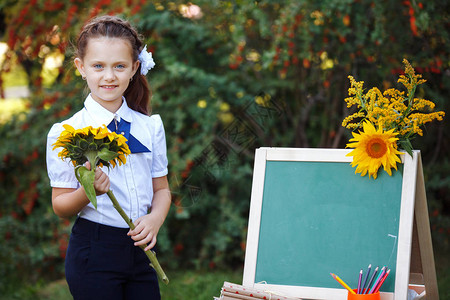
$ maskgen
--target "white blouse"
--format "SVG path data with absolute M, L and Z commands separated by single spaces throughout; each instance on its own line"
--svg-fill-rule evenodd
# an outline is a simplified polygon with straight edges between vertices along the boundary
M 124 97 L 122 105 L 116 113 L 112 113 L 100 105 L 89 95 L 85 101 L 84 108 L 65 121 L 53 125 L 47 137 L 47 169 L 50 180 L 50 186 L 58 188 L 79 188 L 80 186 L 74 174 L 74 167 L 69 160 L 64 161 L 57 156 L 61 148 L 52 149 L 52 145 L 64 129 L 62 124 L 68 124 L 77 129 L 83 128 L 87 126 L 98 127 L 109 124 L 115 119 L 119 121 L 125 120 L 129 124 L 130 132 L 122 132 L 125 136 L 130 135 L 138 146 L 127 158 L 126 164 L 112 168 L 103 167 L 102 170 L 110 177 L 111 189 L 125 212 L 133 221 L 149 212 L 152 203 L 153 193 L 152 178 L 168 175 L 168 164 L 166 152 L 166 142 L 163 124 L 159 115 L 146 116 L 129 108 Z M 80 211 L 79 216 L 95 222 L 111 226 L 125 228 L 129 227 L 114 208 L 107 194 L 97 196 L 97 209 L 90 203 Z

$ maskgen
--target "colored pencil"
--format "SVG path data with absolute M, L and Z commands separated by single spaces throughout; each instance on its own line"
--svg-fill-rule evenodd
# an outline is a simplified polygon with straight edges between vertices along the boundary
M 378 284 L 382 277 L 383 277 L 386 270 L 386 266 L 383 266 L 383 267 L 380 273 L 377 277 L 373 284 L 371 289 L 370 289 L 368 294 L 372 294 L 374 290 Z
M 374 291 L 374 293 L 377 293 L 388 276 L 390 272 L 390 268 L 385 274 L 382 279 L 377 286 Z
M 361 283 L 363 271 L 361 268 L 359 275 L 358 281 L 357 294 L 360 294 Z
M 364 282 L 361 287 L 360 293 L 363 294 L 364 292 L 365 287 L 371 271 L 371 264 L 369 264 L 367 272 L 365 276 Z
M 367 294 L 372 283 L 378 271 L 378 268 L 380 267 L 377 266 L 374 271 L 374 272 L 371 277 L 364 292 L 363 293 L 363 294 Z
M 356 294 L 355 291 L 354 291 L 341 279 L 336 275 L 332 273 L 330 273 L 333 278 L 337 281 L 345 288 L 350 292 L 353 294 Z

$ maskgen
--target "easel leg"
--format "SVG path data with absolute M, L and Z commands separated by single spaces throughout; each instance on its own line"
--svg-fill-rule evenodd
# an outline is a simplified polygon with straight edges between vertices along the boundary
M 435 268 L 435 264 L 432 243 L 429 219 L 423 171 L 421 158 L 419 154 L 416 190 L 415 213 L 415 217 L 417 228 L 417 234 L 419 245 L 421 264 L 423 273 L 426 292 L 426 299 L 439 299 L 437 280 Z

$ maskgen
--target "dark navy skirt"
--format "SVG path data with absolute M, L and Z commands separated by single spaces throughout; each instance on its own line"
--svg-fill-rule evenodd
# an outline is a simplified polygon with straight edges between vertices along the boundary
M 73 226 L 66 257 L 65 266 L 66 277 L 71 293 L 75 300 L 101 299 L 116 300 L 131 300 L 138 299 L 161 300 L 157 276 L 155 270 L 149 266 L 149 260 L 142 249 L 134 245 L 134 241 L 127 235 L 129 229 L 113 227 L 96 223 L 79 217 Z

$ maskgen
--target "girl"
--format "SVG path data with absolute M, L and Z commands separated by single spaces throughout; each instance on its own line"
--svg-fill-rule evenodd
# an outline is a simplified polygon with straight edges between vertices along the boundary
M 149 90 L 145 75 L 154 65 L 151 54 L 146 51 L 136 30 L 127 22 L 117 17 L 103 16 L 94 19 L 83 27 L 77 41 L 74 63 L 89 87 L 90 93 L 84 103 L 84 108 L 67 120 L 52 126 L 47 138 L 47 167 L 52 189 L 52 203 L 54 212 L 61 217 L 78 216 L 73 227 L 66 256 L 65 269 L 67 282 L 74 299 L 140 299 L 161 299 L 156 273 L 149 265 L 149 261 L 145 254 L 137 245 L 147 245 L 146 250 L 155 247 L 158 232 L 166 217 L 170 207 L 171 199 L 167 178 L 167 165 L 165 133 L 160 115 L 148 116 Z M 97 195 L 97 210 L 90 203 L 85 192 L 76 179 L 73 166 L 68 162 L 62 161 L 57 155 L 59 149 L 52 150 L 52 145 L 63 130 L 62 124 L 68 124 L 77 129 L 88 126 L 99 127 L 105 124 L 109 129 L 126 136 L 131 151 L 126 164 L 110 169 L 96 168 L 94 185 Z M 106 193 L 109 189 L 113 191 L 120 204 L 136 226 L 134 230 L 130 230 L 113 206 Z

